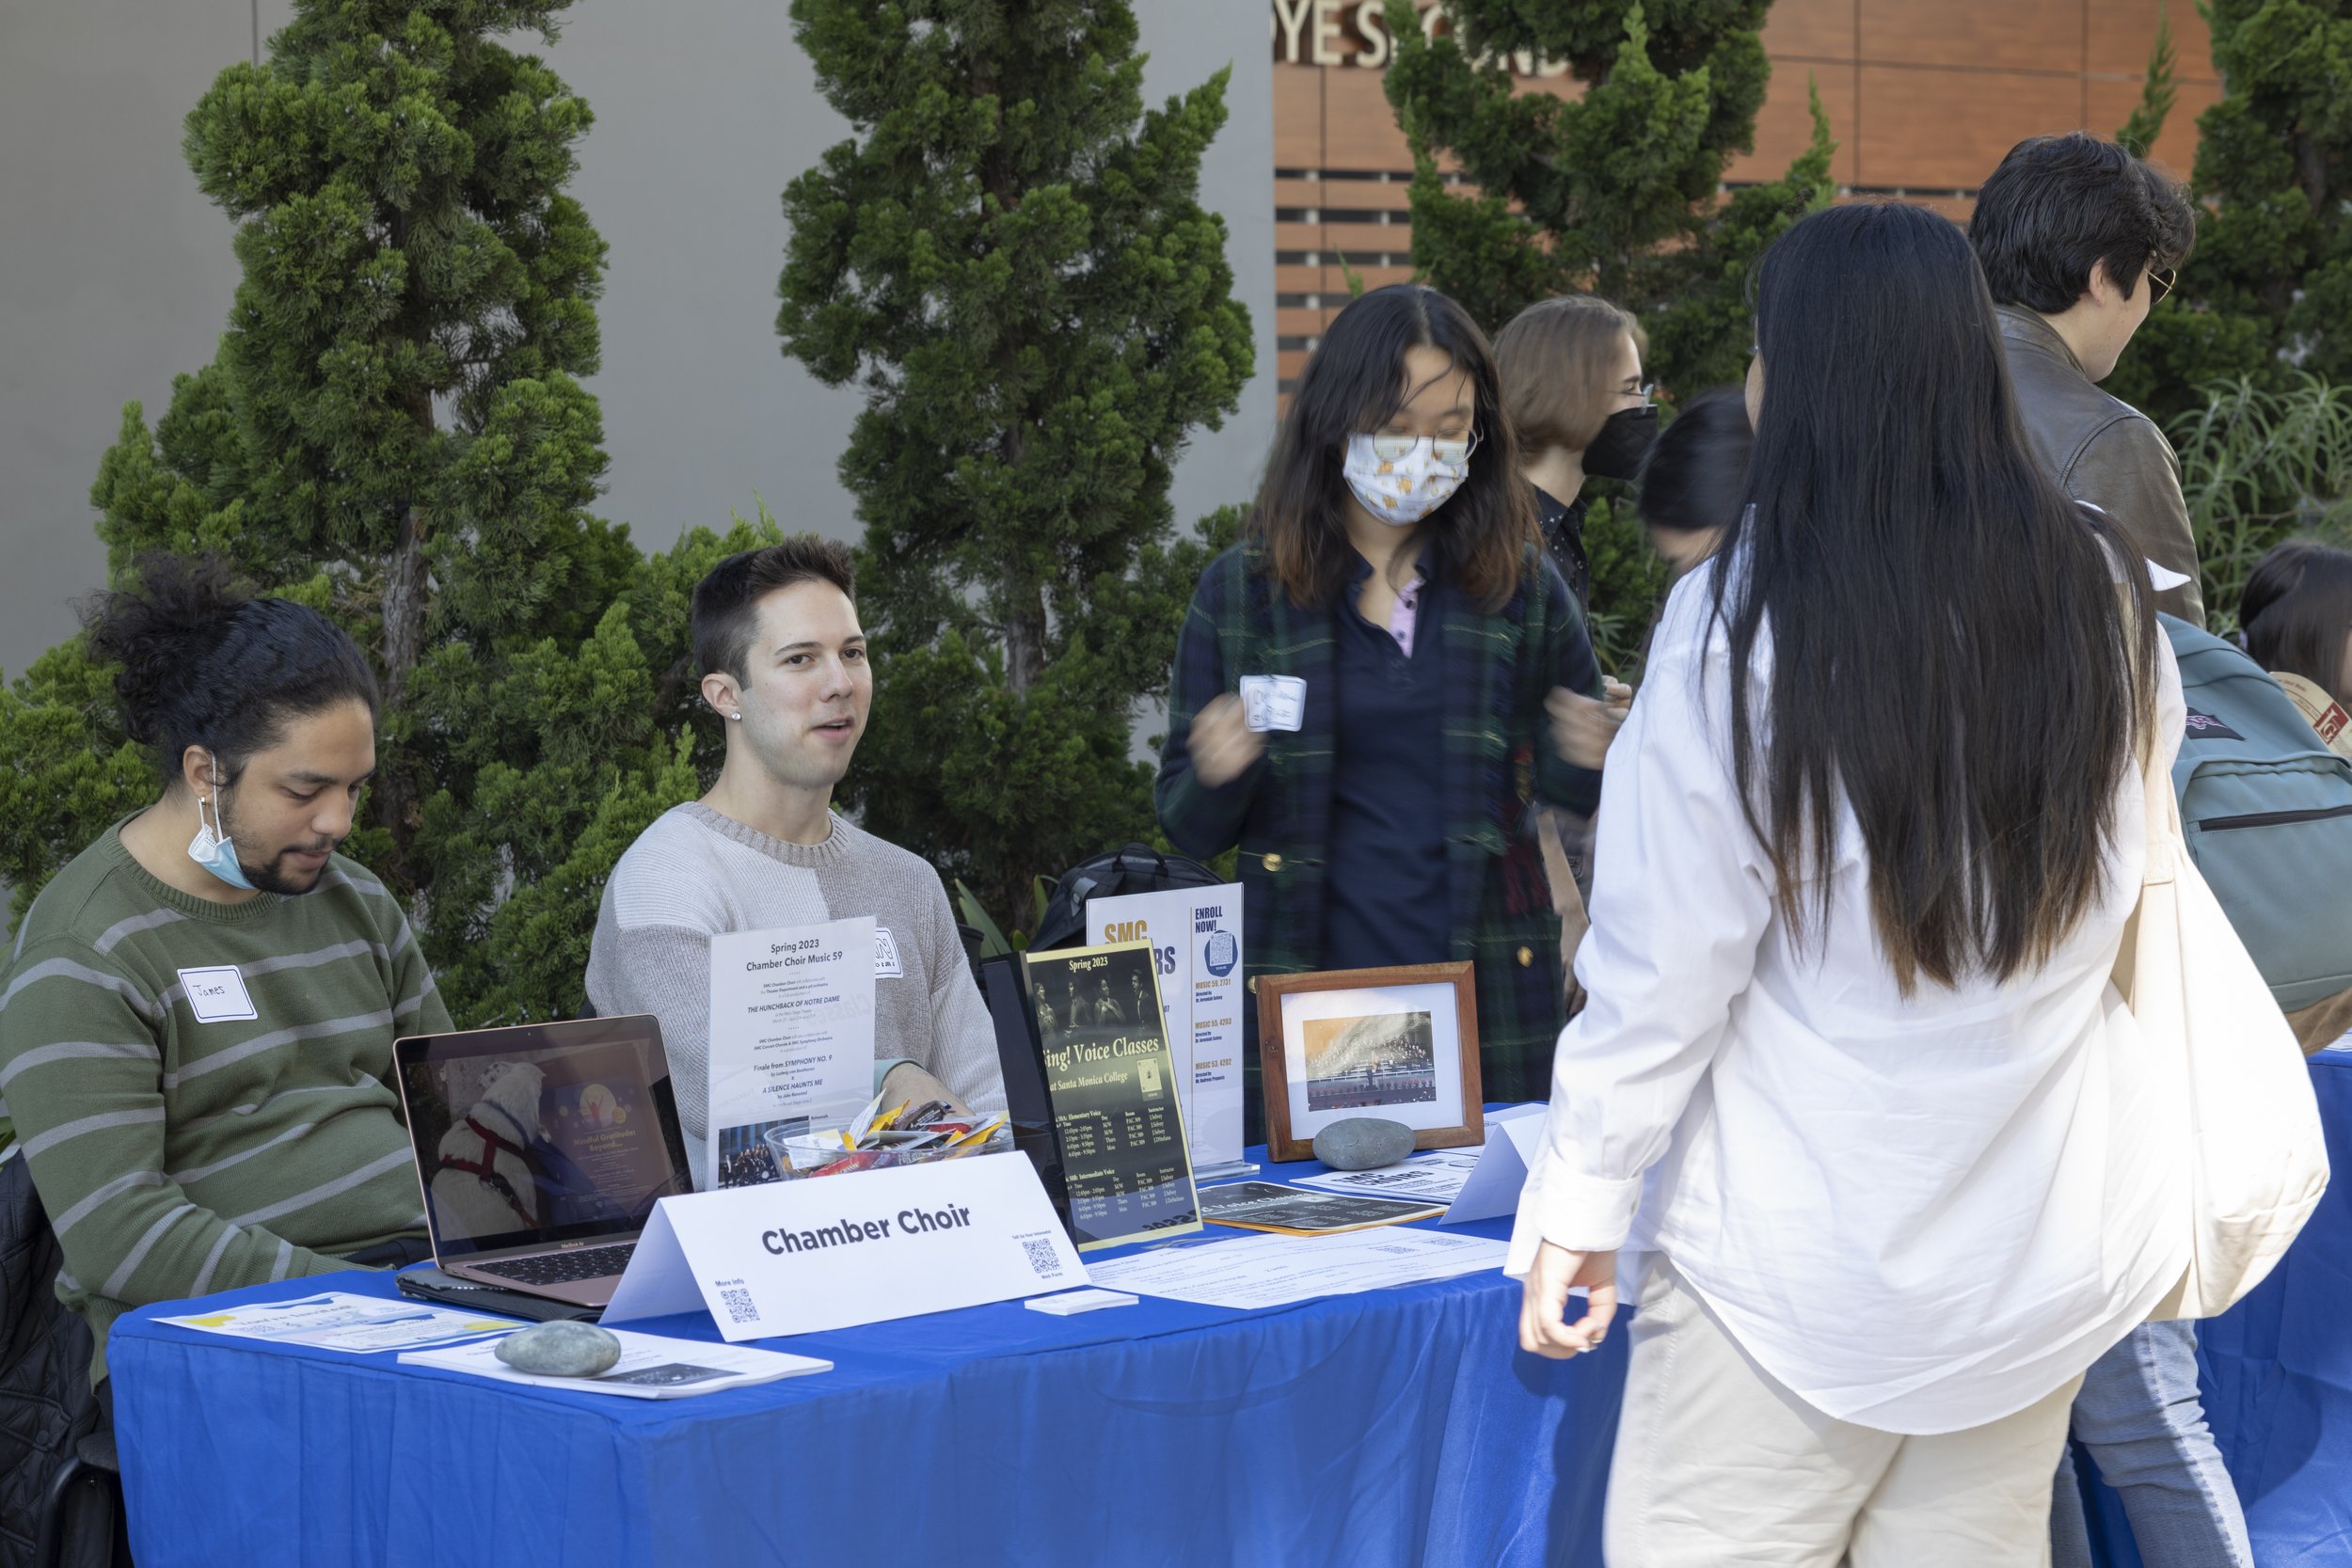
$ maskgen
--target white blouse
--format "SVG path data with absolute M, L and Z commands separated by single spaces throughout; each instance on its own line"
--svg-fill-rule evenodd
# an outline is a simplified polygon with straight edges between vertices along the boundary
M 1543 1146 L 1523 1191 L 1507 1271 L 1524 1273 L 1541 1238 L 1575 1251 L 1661 1251 L 1769 1374 L 1830 1417 L 1897 1433 L 1970 1429 L 2027 1407 L 2059 1387 L 2137 1324 L 2182 1276 L 2187 1262 L 2184 1175 L 2155 1135 L 2154 1101 L 2135 1022 L 2108 981 L 2144 865 L 2144 803 L 2137 772 L 2120 782 L 2106 890 L 2045 966 L 2001 983 L 1979 979 L 1901 996 L 1874 928 L 1858 823 L 1841 800 L 1827 927 L 1801 944 L 1776 911 L 1772 863 L 1743 817 L 1730 768 L 1726 635 L 1709 623 L 1711 567 L 1687 576 L 1668 601 L 1642 691 L 1608 758 L 1599 817 L 1591 929 L 1575 964 L 1589 1004 L 1561 1035 Z M 2185 717 L 2177 667 L 2161 637 L 2156 744 L 2176 752 Z M 1761 636 L 1748 673 L 1752 714 L 1769 704 L 1771 650 Z

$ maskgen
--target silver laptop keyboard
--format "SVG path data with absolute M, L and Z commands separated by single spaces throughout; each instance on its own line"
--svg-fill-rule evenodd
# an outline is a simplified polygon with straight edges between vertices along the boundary
M 611 1246 L 571 1250 L 475 1265 L 480 1272 L 529 1284 L 543 1286 L 569 1283 L 622 1274 L 636 1244 L 631 1243 Z

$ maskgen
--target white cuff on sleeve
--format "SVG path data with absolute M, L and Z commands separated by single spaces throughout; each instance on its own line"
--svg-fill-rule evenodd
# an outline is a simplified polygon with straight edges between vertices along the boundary
M 1570 1251 L 1591 1254 L 1617 1251 L 1627 1241 L 1642 1196 L 1644 1178 L 1606 1179 L 1566 1169 L 1557 1159 L 1546 1159 L 1531 1173 L 1522 1190 L 1503 1273 L 1522 1276 L 1532 1265 L 1539 1243 L 1549 1241 Z

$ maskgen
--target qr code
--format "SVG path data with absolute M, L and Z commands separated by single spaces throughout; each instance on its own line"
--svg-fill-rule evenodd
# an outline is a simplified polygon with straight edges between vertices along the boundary
M 760 1315 L 748 1290 L 740 1288 L 723 1288 L 721 1291 L 723 1303 L 734 1323 L 739 1324 L 757 1321 Z
M 1059 1275 L 1063 1271 L 1057 1253 L 1049 1239 L 1042 1237 L 1030 1238 L 1025 1237 L 1021 1239 L 1028 1261 L 1034 1272 L 1041 1277 L 1050 1278 Z

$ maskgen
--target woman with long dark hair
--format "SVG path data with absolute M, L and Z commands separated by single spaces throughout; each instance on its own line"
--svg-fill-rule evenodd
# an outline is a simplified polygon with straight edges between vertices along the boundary
M 1558 687 L 1596 695 L 1598 676 L 1580 611 L 1541 546 L 1487 342 L 1456 303 L 1423 286 L 1398 285 L 1369 292 L 1338 314 L 1304 371 L 1243 539 L 1204 572 L 1182 633 L 1156 794 L 1161 825 L 1176 847 L 1205 858 L 1238 846 L 1246 896 L 1246 972 L 1256 974 L 1470 959 L 1475 963 L 1480 1049 L 1488 1098 L 1540 1098 L 1565 1008 L 1557 924 L 1534 839 L 1534 802 L 1590 812 L 1598 780 L 1568 766 L 1546 736 L 1545 697 Z M 1257 1128 L 1256 1055 L 1247 1052 L 1248 1125 Z
M 1590 1004 L 1561 1038 L 1547 1137 L 1523 1195 L 1511 1265 L 1526 1274 L 1520 1338 L 1538 1354 L 1570 1355 L 1600 1342 L 1614 1311 L 1621 1265 L 1639 1302 L 1607 1514 L 1612 1568 L 1738 1562 L 1811 1567 L 2047 1562 L 2051 1481 L 2081 1372 L 2181 1281 L 2187 1259 L 2174 1150 L 2162 1146 L 2147 1053 L 2109 978 L 2142 881 L 2145 821 L 2139 748 L 2175 749 L 2184 721 L 2177 671 L 2155 639 L 2144 567 L 2042 476 L 2019 427 L 1988 291 L 1961 230 L 1922 208 L 1835 208 L 1798 223 L 1762 262 L 1749 395 L 1756 434 L 1744 510 L 1714 557 L 1677 586 L 1603 791 L 1592 931 L 1578 963 Z

